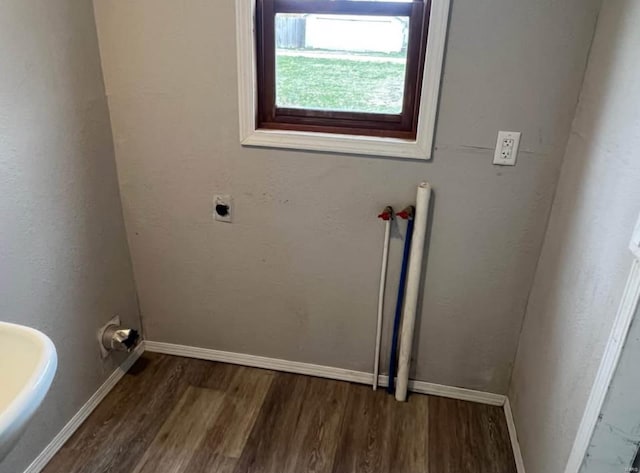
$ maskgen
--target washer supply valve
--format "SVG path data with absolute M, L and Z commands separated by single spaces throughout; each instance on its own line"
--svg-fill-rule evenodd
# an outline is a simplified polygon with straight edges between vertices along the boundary
M 414 216 L 415 209 L 413 206 L 409 206 L 400 212 L 396 213 L 396 216 L 403 219 L 408 220 L 413 220 Z
M 386 206 L 382 212 L 377 217 L 385 221 L 388 221 L 393 219 L 393 210 L 391 206 Z

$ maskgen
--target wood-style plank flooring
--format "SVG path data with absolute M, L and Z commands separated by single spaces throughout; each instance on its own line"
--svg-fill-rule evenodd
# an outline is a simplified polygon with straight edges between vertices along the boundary
M 44 473 L 416 473 L 516 473 L 502 408 L 461 401 L 415 394 L 406 403 L 398 403 L 383 390 L 374 392 L 367 386 L 226 364 L 149 353 L 145 353 L 45 468 Z

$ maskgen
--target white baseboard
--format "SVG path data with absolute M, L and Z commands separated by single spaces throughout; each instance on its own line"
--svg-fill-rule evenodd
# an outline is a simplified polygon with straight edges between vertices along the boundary
M 423 381 L 414 380 L 410 380 L 408 386 L 410 391 L 418 393 L 431 395 L 466 401 L 468 401 L 495 406 L 503 406 L 506 398 L 504 395 L 486 392 L 451 386 L 436 384 Z M 384 386 L 388 386 L 388 377 L 383 375 L 380 384 Z
M 364 384 L 372 384 L 373 377 L 371 373 L 326 366 L 251 355 L 160 342 L 146 341 L 144 346 L 147 351 L 166 354 L 234 364 L 306 375 Z M 411 380 L 408 387 L 413 392 L 475 402 L 497 406 L 504 405 L 506 397 L 502 395 L 419 381 Z M 379 386 L 384 387 L 388 384 L 388 376 L 379 376 Z
M 143 341 L 138 346 L 128 357 L 108 378 L 79 410 L 54 438 L 37 457 L 26 469 L 23 473 L 38 473 L 42 471 L 47 464 L 73 434 L 126 373 L 145 350 Z
M 505 417 L 509 433 L 513 453 L 517 471 L 517 473 L 525 473 L 524 463 L 523 460 L 517 435 L 516 429 L 510 404 L 509 399 L 505 397 L 504 409 Z

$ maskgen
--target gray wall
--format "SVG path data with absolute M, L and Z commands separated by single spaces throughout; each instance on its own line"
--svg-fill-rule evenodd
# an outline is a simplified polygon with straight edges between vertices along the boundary
M 1 473 L 19 473 L 33 460 L 114 369 L 115 361 L 101 362 L 95 331 L 115 313 L 134 326 L 138 325 L 137 304 L 118 191 L 111 132 L 101 73 L 96 33 L 91 2 L 66 0 L 4 0 L 0 9 L 0 320 L 21 323 L 40 329 L 52 338 L 58 350 L 59 368 L 51 390 L 23 438 L 0 466 Z
M 434 216 L 416 348 L 417 378 L 432 382 L 506 393 L 522 320 L 582 79 L 600 0 L 551 2 L 455 0 L 453 4 L 434 159 L 429 163 L 279 150 L 241 148 L 238 137 L 238 124 L 234 2 L 151 0 L 128 1 L 94 0 L 97 25 L 112 122 L 123 205 L 142 311 L 149 339 L 368 371 L 372 368 L 378 278 L 383 227 L 375 216 L 387 202 L 399 208 L 413 201 L 419 180 L 428 179 L 435 188 Z M 513 168 L 493 167 L 491 162 L 498 129 L 523 131 L 519 164 Z M 211 221 L 212 194 L 229 192 L 235 199 L 235 222 L 229 225 Z M 402 240 L 393 239 L 387 319 L 391 318 Z M 497 27 L 496 18 L 502 14 L 510 20 Z
M 510 393 L 527 473 L 563 472 L 621 297 L 632 260 L 628 245 L 640 208 L 640 90 L 637 86 L 640 82 L 640 3 L 632 0 L 609 0 L 603 6 L 576 117 L 573 125 L 545 243 L 527 311 Z

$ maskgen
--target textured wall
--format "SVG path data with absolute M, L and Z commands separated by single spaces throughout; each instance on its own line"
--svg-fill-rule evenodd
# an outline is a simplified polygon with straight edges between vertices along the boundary
M 433 225 L 416 345 L 417 379 L 497 392 L 506 392 L 523 315 L 586 62 L 600 0 L 549 2 L 502 0 L 453 2 L 434 160 L 429 163 L 292 151 L 242 148 L 238 141 L 237 79 L 233 1 L 95 0 L 97 25 L 112 122 L 124 212 L 147 335 L 149 339 L 369 371 L 372 367 L 378 281 L 383 227 L 375 217 L 385 203 L 400 207 L 414 200 L 418 181 L 428 178 L 435 190 Z M 498 129 L 523 131 L 519 164 L 511 169 L 490 165 Z M 230 225 L 211 221 L 212 194 L 229 192 L 235 199 L 235 222 Z M 393 239 L 387 318 L 391 317 L 402 241 Z M 510 20 L 496 28 L 496 16 L 505 15 Z
M 6 0 L 1 2 L 0 27 L 0 231 L 0 320 L 25 324 L 42 330 L 53 339 L 59 354 L 58 371 L 51 390 L 23 438 L 0 466 L 0 473 L 19 473 L 32 461 L 114 369 L 114 361 L 101 362 L 96 339 L 96 330 L 117 312 L 130 324 L 138 325 L 137 305 L 117 183 L 111 132 L 101 72 L 95 26 L 91 2 L 66 0 Z
M 563 472 L 621 297 L 632 260 L 628 245 L 640 208 L 640 90 L 637 86 L 640 82 L 640 4 L 631 0 L 612 0 L 605 3 L 600 17 L 582 93 L 566 154 L 548 231 L 525 320 L 510 393 L 525 462 L 528 473 Z

